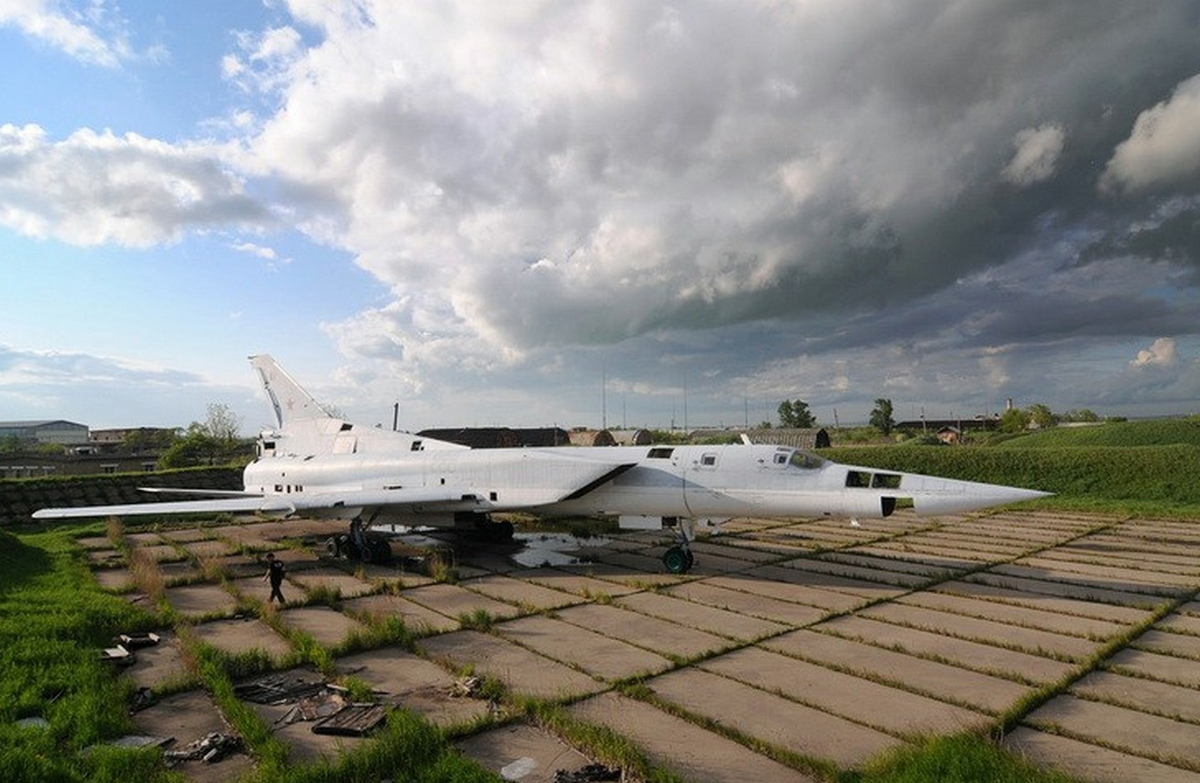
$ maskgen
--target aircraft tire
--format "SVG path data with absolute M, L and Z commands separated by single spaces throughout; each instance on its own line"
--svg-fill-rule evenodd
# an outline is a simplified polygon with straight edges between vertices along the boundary
M 690 553 L 678 546 L 671 546 L 663 556 L 663 563 L 669 573 L 680 574 L 686 573 L 691 564 L 688 556 Z
M 690 571 L 693 566 L 695 561 L 695 557 L 693 552 L 689 548 L 686 552 L 686 567 L 685 572 Z
M 332 558 L 341 558 L 341 548 L 337 537 L 331 537 L 326 541 L 325 546 L 327 555 Z

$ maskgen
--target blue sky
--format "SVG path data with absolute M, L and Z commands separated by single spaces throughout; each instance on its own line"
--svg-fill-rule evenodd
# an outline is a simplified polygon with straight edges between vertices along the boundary
M 0 419 L 67 418 L 94 426 L 187 425 L 215 401 L 232 406 L 252 433 L 268 418 L 244 357 L 268 351 L 319 398 L 361 422 L 387 422 L 398 399 L 402 426 L 589 424 L 619 425 L 741 424 L 770 418 L 781 399 L 805 398 L 823 423 L 864 421 L 875 397 L 892 398 L 899 417 L 993 413 L 1007 400 L 1133 416 L 1200 412 L 1200 3 L 1096 2 L 1086 19 L 1054 3 L 721 2 L 321 3 L 311 0 L 161 4 L 0 0 Z

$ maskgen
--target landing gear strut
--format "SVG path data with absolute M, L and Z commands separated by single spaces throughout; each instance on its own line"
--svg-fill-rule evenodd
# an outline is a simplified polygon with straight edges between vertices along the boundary
M 358 560 L 367 564 L 388 562 L 391 558 L 391 549 L 387 540 L 376 536 L 369 536 L 361 519 L 353 519 L 350 524 L 349 533 L 335 536 L 327 540 L 326 545 L 327 554 L 331 557 Z
M 670 547 L 664 554 L 662 560 L 667 571 L 674 574 L 686 574 L 694 564 L 694 555 L 690 548 L 690 541 L 694 539 L 695 529 L 693 520 L 676 520 L 673 526 L 677 529 L 679 536 L 679 543 Z
M 473 522 L 475 529 L 484 540 L 490 543 L 506 543 L 512 541 L 515 530 L 513 523 L 507 520 L 502 520 L 498 522 L 493 521 L 488 514 L 472 514 L 464 520 L 468 524 Z M 458 523 L 463 525 L 463 520 Z

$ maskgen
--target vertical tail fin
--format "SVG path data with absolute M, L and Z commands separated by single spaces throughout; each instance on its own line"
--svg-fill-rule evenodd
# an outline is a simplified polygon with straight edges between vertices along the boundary
M 258 373 L 263 388 L 271 404 L 278 427 L 283 428 L 292 422 L 332 418 L 328 412 L 289 375 L 278 364 L 270 355 L 261 354 L 249 357 L 251 364 Z

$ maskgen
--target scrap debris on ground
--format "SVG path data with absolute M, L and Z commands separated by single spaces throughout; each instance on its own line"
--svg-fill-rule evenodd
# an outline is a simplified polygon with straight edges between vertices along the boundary
M 346 689 L 328 682 L 312 674 L 301 672 L 284 672 L 267 676 L 234 686 L 235 694 L 241 699 L 271 706 L 292 706 L 289 710 L 276 721 L 276 725 L 288 725 L 301 721 L 313 723 L 313 733 L 343 736 L 364 736 L 386 719 L 387 708 L 381 704 L 352 702 Z
M 206 763 L 216 763 L 231 754 L 239 751 L 242 746 L 241 738 L 235 735 L 218 732 L 214 732 L 177 750 L 168 750 L 164 752 L 164 758 L 168 767 L 183 761 L 200 760 Z

